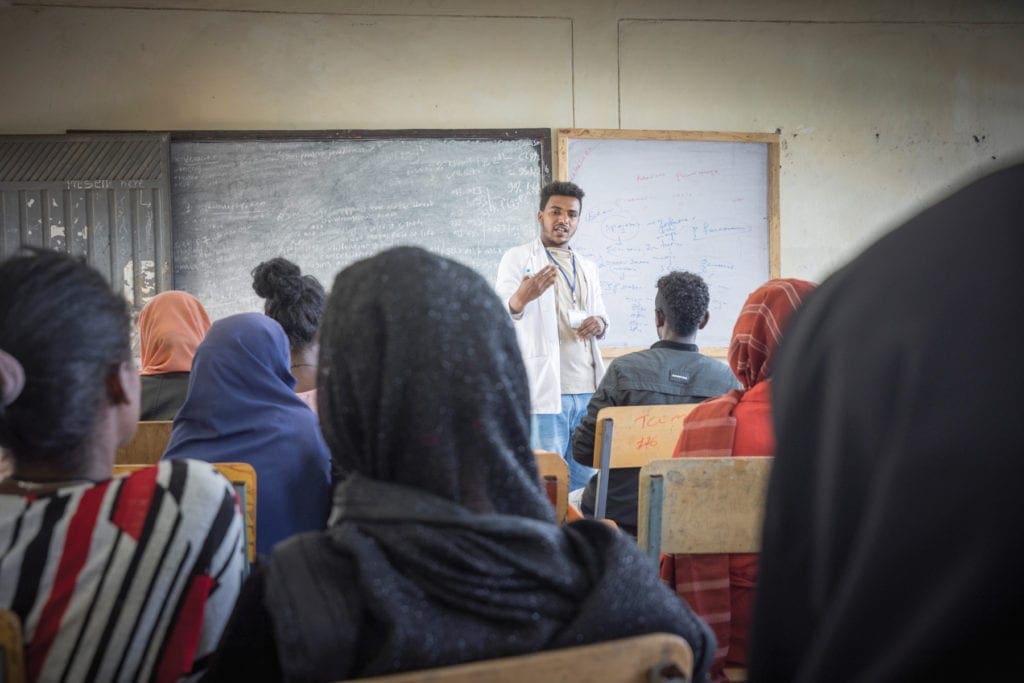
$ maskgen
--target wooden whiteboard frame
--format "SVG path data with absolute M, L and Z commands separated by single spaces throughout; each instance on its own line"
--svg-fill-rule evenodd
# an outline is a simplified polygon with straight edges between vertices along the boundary
M 621 129 L 562 128 L 557 130 L 556 180 L 568 181 L 568 151 L 570 139 L 601 139 L 734 142 L 763 143 L 767 145 L 767 184 L 769 277 L 780 278 L 780 147 L 781 135 L 776 133 L 752 133 L 709 131 L 688 131 Z M 603 358 L 612 358 L 648 347 L 613 347 L 601 350 Z M 709 355 L 725 358 L 729 349 L 723 347 L 709 347 L 702 350 Z

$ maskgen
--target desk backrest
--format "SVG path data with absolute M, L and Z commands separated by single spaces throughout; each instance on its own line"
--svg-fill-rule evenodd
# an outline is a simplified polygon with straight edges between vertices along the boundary
M 24 646 L 20 620 L 17 614 L 10 610 L 0 610 L 0 680 L 4 683 L 22 683 L 26 680 L 24 660 Z
M 605 407 L 599 410 L 596 420 L 593 466 L 598 469 L 599 475 L 595 504 L 595 518 L 602 519 L 606 514 L 608 483 L 608 471 L 615 468 L 640 467 L 652 460 L 670 458 L 683 427 L 683 421 L 697 404 L 682 404 Z
M 158 463 L 166 448 L 170 437 L 173 422 L 169 420 L 161 420 L 157 421 L 140 421 L 135 434 L 129 442 L 117 450 L 115 458 L 115 464 L 136 464 L 149 465 Z
M 601 449 L 610 430 L 611 459 L 609 468 L 640 467 L 652 460 L 670 458 L 683 427 L 683 421 L 698 403 L 684 404 L 633 406 L 612 406 L 601 409 L 597 416 L 593 467 L 601 467 Z
M 560 524 L 565 523 L 568 509 L 568 491 L 569 485 L 568 466 L 561 456 L 552 452 L 540 450 L 534 450 L 540 477 L 548 497 L 556 511 L 556 521 Z
M 569 681 L 601 681 L 605 683 L 649 683 L 671 681 L 689 681 L 692 675 L 692 650 L 685 640 L 674 634 L 657 633 L 587 645 L 437 668 L 362 679 L 366 683 L 411 683 L 415 682 L 450 683 L 519 683 L 524 680 L 533 683 L 563 683 Z
M 709 458 L 686 457 L 654 461 L 642 467 L 640 475 L 638 530 L 638 543 L 656 562 L 660 553 L 682 553 L 686 554 L 759 552 L 767 486 L 772 461 L 772 457 L 727 457 Z
M 233 486 L 239 498 L 240 505 L 245 518 L 244 533 L 244 540 L 247 546 L 247 558 L 250 565 L 255 561 L 256 553 L 256 506 L 257 486 L 255 469 L 249 463 L 229 462 L 227 463 L 211 463 Z M 129 473 L 151 465 L 133 464 L 115 464 L 113 474 L 116 476 Z

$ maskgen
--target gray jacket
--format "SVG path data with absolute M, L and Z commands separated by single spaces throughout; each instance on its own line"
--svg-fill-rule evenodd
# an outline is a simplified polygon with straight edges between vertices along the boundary
M 572 445 L 574 460 L 592 467 L 597 412 L 607 406 L 683 404 L 699 402 L 741 387 L 726 364 L 699 353 L 697 345 L 668 341 L 659 341 L 650 348 L 614 359 L 589 403 L 587 413 L 573 433 Z M 639 467 L 610 470 L 607 515 L 632 536 L 636 534 Z M 593 515 L 596 500 L 597 480 L 596 474 L 588 484 L 583 495 L 581 508 L 585 515 Z

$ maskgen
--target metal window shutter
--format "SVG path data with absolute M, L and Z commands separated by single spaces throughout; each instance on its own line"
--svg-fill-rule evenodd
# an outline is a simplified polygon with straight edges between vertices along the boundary
M 170 206 L 169 134 L 97 134 L 0 136 L 0 257 L 12 256 L 23 246 L 46 247 L 83 257 L 102 273 L 116 291 L 122 291 L 136 313 L 153 295 L 173 287 Z

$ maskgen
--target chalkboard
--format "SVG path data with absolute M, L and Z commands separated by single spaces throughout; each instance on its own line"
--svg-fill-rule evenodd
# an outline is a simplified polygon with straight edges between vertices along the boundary
M 330 288 L 336 273 L 347 265 L 393 245 L 420 245 L 466 264 L 493 284 L 503 251 L 537 236 L 536 216 L 540 187 L 550 179 L 550 130 L 544 129 L 503 131 L 355 131 L 177 134 L 171 138 L 171 185 L 175 287 L 197 295 L 213 319 L 241 311 L 260 310 L 261 302 L 251 288 L 251 271 L 259 262 L 278 255 L 290 259 Z
M 717 133 L 577 129 L 558 131 L 559 178 L 577 183 L 586 192 L 580 224 L 573 242 L 574 248 L 597 262 L 611 325 L 603 347 L 645 347 L 657 340 L 652 311 L 658 277 L 673 270 L 686 270 L 700 274 L 710 287 L 710 324 L 698 334 L 698 345 L 721 355 L 729 344 L 733 325 L 748 294 L 769 278 L 778 276 L 778 136 L 773 134 Z

